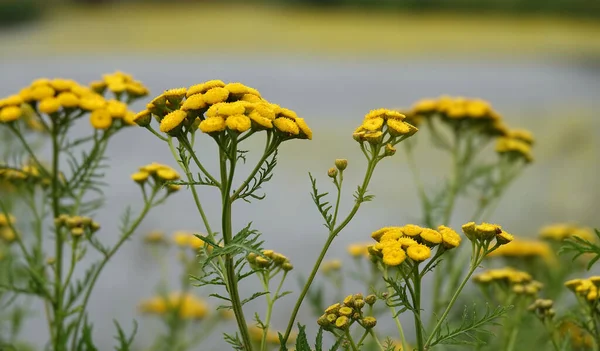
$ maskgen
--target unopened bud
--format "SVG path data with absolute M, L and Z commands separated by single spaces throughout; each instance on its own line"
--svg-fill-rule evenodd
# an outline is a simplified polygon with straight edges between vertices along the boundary
M 255 263 L 257 256 L 258 255 L 254 253 L 250 253 L 247 255 L 247 259 L 251 264 Z
M 345 170 L 347 168 L 348 162 L 346 159 L 336 159 L 335 161 L 335 165 L 338 170 L 341 171 Z
M 293 269 L 293 265 L 289 262 L 284 262 L 281 266 L 282 269 L 286 272 L 291 271 Z
M 366 296 L 364 300 L 367 304 L 372 305 L 376 302 L 377 298 L 376 295 L 372 294 L 371 294 L 367 296 Z
M 362 324 L 365 329 L 370 329 L 376 326 L 377 322 L 376 318 L 372 317 L 373 316 L 369 316 L 362 319 Z
M 338 170 L 337 169 L 332 167 L 332 168 L 329 169 L 327 173 L 330 178 L 334 178 L 337 177 L 338 173 Z
M 384 155 L 387 156 L 393 156 L 396 152 L 397 150 L 392 145 L 388 143 L 385 147 Z

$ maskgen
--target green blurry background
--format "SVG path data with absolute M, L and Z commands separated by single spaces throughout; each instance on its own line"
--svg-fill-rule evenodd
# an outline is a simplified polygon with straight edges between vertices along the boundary
M 529 128 L 536 136 L 535 161 L 507 192 L 492 220 L 519 236 L 536 236 L 538 228 L 549 223 L 569 221 L 599 228 L 600 177 L 598 159 L 600 148 L 600 20 L 599 0 L 436 0 L 384 1 L 350 0 L 212 1 L 0 0 L 0 97 L 11 94 L 37 77 L 68 77 L 85 83 L 99 78 L 101 74 L 123 69 L 148 85 L 154 96 L 163 90 L 213 79 L 239 81 L 259 89 L 266 98 L 296 111 L 305 118 L 316 133 L 313 142 L 295 141 L 283 146 L 275 177 L 265 188 L 268 196 L 263 202 L 237 207 L 236 228 L 251 222 L 262 231 L 269 247 L 290 257 L 299 274 L 306 274 L 325 238 L 319 216 L 310 200 L 307 170 L 319 176 L 324 188 L 327 183 L 325 174 L 335 158 L 348 157 L 347 185 L 359 182 L 365 161 L 350 135 L 368 110 L 380 107 L 407 108 L 417 99 L 445 94 L 484 98 L 491 102 L 511 127 Z M 139 345 L 147 345 L 161 325 L 135 315 L 138 300 L 153 295 L 159 268 L 142 245 L 141 232 L 115 258 L 102 275 L 90 309 L 100 350 L 112 349 L 113 317 L 126 326 L 134 317 L 140 321 Z M 364 207 L 327 257 L 349 259 L 345 251 L 348 243 L 368 241 L 370 232 L 382 226 L 403 224 L 418 220 L 420 208 L 404 155 L 400 153 L 381 165 L 370 189 L 377 199 Z M 107 241 L 116 241 L 117 221 L 127 203 L 139 208 L 139 189 L 128 179 L 136 166 L 155 161 L 174 165 L 168 150 L 142 129 L 131 129 L 116 137 L 108 150 L 113 166 L 106 174 L 108 206 L 97 217 Z M 182 192 L 148 219 L 142 230 L 201 230 L 190 195 Z M 418 137 L 418 158 L 428 186 L 439 187 L 450 161 L 432 148 L 426 133 Z M 41 313 L 34 318 L 23 337 L 40 346 L 47 338 Z M 460 226 L 473 211 L 468 201 L 460 202 L 451 225 Z M 276 326 L 285 322 L 293 297 L 282 299 L 274 317 Z M 178 280 L 174 251 L 169 267 L 174 283 Z M 308 309 L 300 314 L 301 321 L 314 327 Z M 217 193 L 205 192 L 204 201 L 219 203 Z M 222 350 L 218 335 L 205 349 Z M 261 288 L 258 283 L 244 286 L 244 294 Z M 75 133 L 89 133 L 86 123 L 76 128 Z M 263 305 L 257 302 L 248 312 L 263 311 Z M 209 206 L 209 215 L 216 219 L 220 211 Z M 202 154 L 208 163 L 216 161 L 212 154 Z M 290 280 L 287 289 L 296 289 L 294 278 Z M 253 150 L 263 147 L 256 139 Z M 143 109 L 143 102 L 132 108 Z

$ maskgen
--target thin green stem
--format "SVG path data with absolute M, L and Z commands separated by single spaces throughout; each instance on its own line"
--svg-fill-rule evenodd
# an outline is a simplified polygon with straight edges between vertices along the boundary
M 343 183 L 343 170 L 339 171 L 339 183 L 336 179 L 335 184 L 335 185 L 337 189 L 337 195 L 335 207 L 334 211 L 334 215 L 332 223 L 332 227 L 335 227 L 336 224 L 339 211 L 341 195 Z
M 278 143 L 276 142 L 271 145 L 271 139 L 269 134 L 266 140 L 265 148 L 263 154 L 263 155 L 252 171 L 251 171 L 246 179 L 234 193 L 231 197 L 231 201 L 233 202 L 238 199 L 238 198 L 241 193 L 248 185 L 261 168 L 263 164 L 277 149 Z
M 413 294 L 414 319 L 414 323 L 416 335 L 417 343 L 417 351 L 424 351 L 423 336 L 423 323 L 421 319 L 421 278 L 418 267 L 420 267 L 416 263 L 413 268 L 414 296 Z
M 376 157 L 379 152 L 379 148 L 377 148 L 372 151 L 373 157 L 369 162 L 363 182 L 358 192 L 355 204 L 346 218 L 338 227 L 331 231 L 322 249 L 304 286 L 296 302 L 291 314 L 283 339 L 286 343 L 288 339 L 293 327 L 296 317 L 304 299 L 312 283 L 318 272 L 320 266 L 331 244 L 340 231 L 344 229 L 353 218 L 364 201 L 363 197 L 367 191 L 367 187 L 370 181 L 378 161 Z
M 189 153 L 192 158 L 197 166 L 211 182 L 215 184 L 215 186 L 220 187 L 221 187 L 221 183 L 218 182 L 204 167 L 201 163 L 194 151 L 188 140 L 184 137 L 182 137 L 178 139 L 180 142 Z M 172 143 L 171 138 L 169 138 L 169 142 Z
M 268 293 L 266 294 L 267 304 L 267 309 L 265 319 L 263 332 L 260 349 L 262 351 L 267 351 L 267 336 L 270 325 L 274 303 L 278 297 L 280 291 L 287 275 L 287 272 L 284 272 L 281 280 L 272 298 L 269 290 L 269 280 L 268 273 L 264 274 L 262 279 L 263 287 L 264 291 Z
M 222 204 L 223 208 L 222 213 L 222 229 L 224 245 L 226 246 L 233 240 L 232 225 L 232 202 L 230 196 L 231 188 L 235 171 L 237 155 L 237 145 L 236 141 L 233 137 L 228 149 L 220 148 L 220 163 Z M 249 351 L 253 350 L 251 340 L 243 310 L 238 289 L 238 281 L 235 266 L 234 257 L 230 254 L 225 255 L 226 282 L 226 286 L 229 293 L 232 306 L 241 336 L 244 348 Z M 229 159 L 230 163 L 229 172 L 227 169 L 227 151 L 231 152 Z
M 152 192 L 149 199 L 145 204 L 138 218 L 134 221 L 129 229 L 125 231 L 115 246 L 111 250 L 107 252 L 105 256 L 95 271 L 84 296 L 80 311 L 75 324 L 72 342 L 71 350 L 76 350 L 78 332 L 82 321 L 85 315 L 86 308 L 95 285 L 103 269 L 108 262 L 119 249 L 129 238 L 134 232 L 153 206 L 162 201 L 161 199 L 155 203 L 152 203 L 158 192 L 159 188 L 155 187 Z
M 402 325 L 401 323 L 395 307 L 390 305 L 389 308 L 392 314 L 392 318 L 393 318 L 399 333 L 399 334 L 403 349 L 407 349 L 408 345 L 405 336 Z M 389 279 L 389 275 L 388 270 L 386 267 L 384 270 L 383 268 L 383 275 L 386 280 Z M 387 289 L 390 296 L 392 296 L 394 293 L 393 289 L 389 286 L 388 285 Z M 412 293 L 412 288 L 411 290 L 411 295 Z
M 350 327 L 346 327 L 344 335 L 345 333 L 346 338 L 350 344 L 352 350 L 355 351 L 359 351 L 359 350 L 350 333 L 349 328 Z
M 373 329 L 370 329 L 369 332 L 370 335 L 372 336 L 379 348 L 379 349 L 383 351 L 385 349 L 379 340 L 375 333 Z

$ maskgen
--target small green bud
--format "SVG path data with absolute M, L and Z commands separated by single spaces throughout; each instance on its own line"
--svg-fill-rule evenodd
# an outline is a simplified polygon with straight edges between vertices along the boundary
M 348 162 L 346 159 L 336 159 L 335 161 L 335 165 L 338 170 L 341 171 L 345 170 L 347 168 Z
M 365 329 L 371 329 L 376 326 L 377 322 L 376 318 L 369 316 L 362 319 L 361 323 Z
M 337 169 L 332 167 L 332 168 L 329 169 L 327 173 L 330 178 L 334 178 L 337 177 L 338 173 L 338 170 Z

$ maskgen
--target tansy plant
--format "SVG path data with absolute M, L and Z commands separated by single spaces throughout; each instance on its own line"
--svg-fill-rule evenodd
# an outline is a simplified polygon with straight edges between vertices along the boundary
M 0 127 L 3 133 L 9 132 L 25 152 L 25 161 L 14 158 L 1 166 L 0 174 L 3 184 L 11 187 L 19 196 L 14 198 L 2 197 L 0 203 L 3 241 L 12 243 L 8 249 L 11 255 L 12 275 L 2 280 L 2 294 L 26 295 L 41 299 L 50 337 L 49 346 L 52 350 L 79 350 L 93 347 L 91 326 L 87 318 L 87 305 L 103 268 L 132 234 L 149 211 L 164 201 L 176 188 L 164 188 L 165 182 L 177 178 L 177 173 L 167 166 L 150 165 L 144 168 L 150 177 L 140 184 L 143 196 L 143 208 L 135 217 L 128 208 L 123 217 L 117 242 L 109 246 L 104 238 L 100 223 L 92 219 L 103 203 L 102 192 L 102 169 L 106 167 L 105 152 L 111 137 L 134 124 L 135 113 L 128 109 L 128 104 L 148 94 L 146 87 L 128 75 L 118 72 L 104 76 L 102 80 L 86 86 L 69 79 L 37 79 L 16 94 L 0 100 Z M 46 162 L 40 158 L 28 133 L 32 126 L 41 131 L 51 158 Z M 77 123 L 88 123 L 87 135 L 76 137 L 70 132 Z M 82 260 L 90 250 L 96 251 L 101 258 L 85 267 Z M 127 344 L 129 339 L 118 326 L 120 344 Z M 10 212 L 18 206 L 26 208 L 14 217 Z

